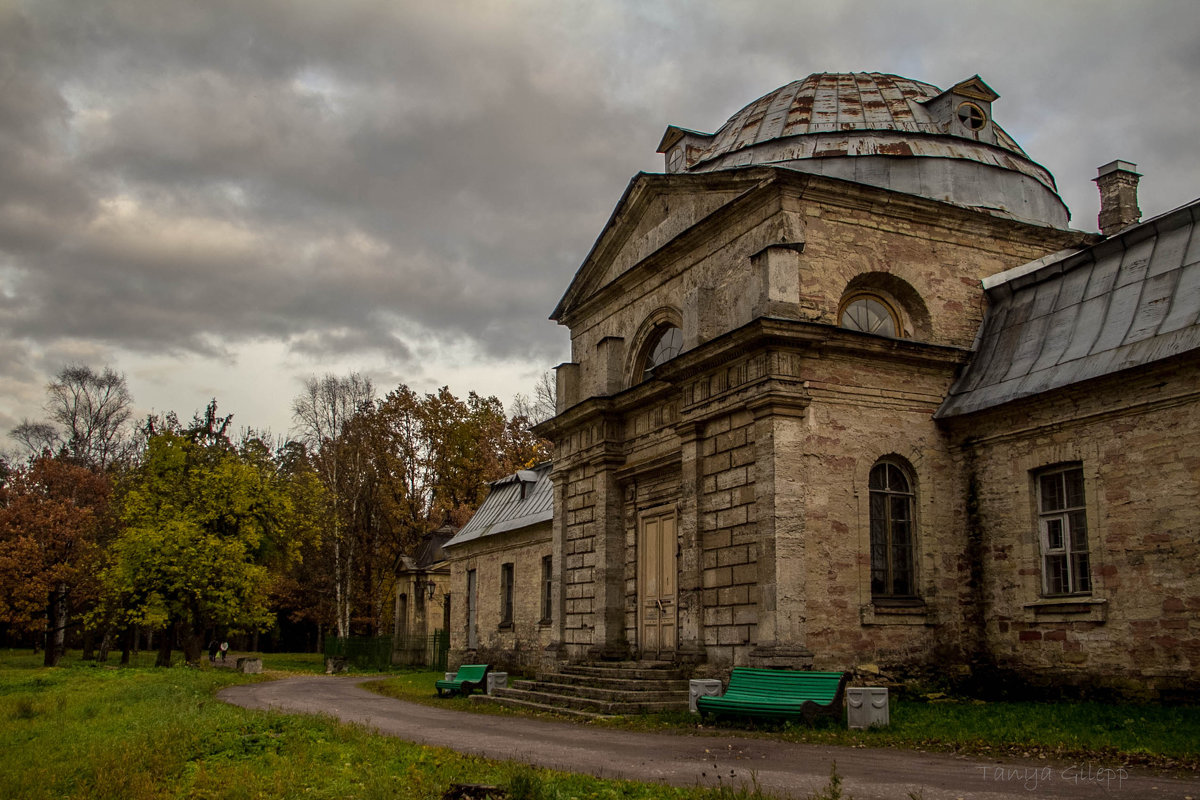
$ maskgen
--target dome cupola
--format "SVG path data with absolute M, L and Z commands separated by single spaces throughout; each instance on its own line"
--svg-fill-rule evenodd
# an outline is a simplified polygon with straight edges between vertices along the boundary
M 1020 147 L 992 118 L 992 104 L 999 97 L 977 74 L 944 91 L 935 86 L 894 75 L 877 73 L 817 74 L 779 88 L 738 111 L 713 135 L 669 126 L 659 146 L 669 173 L 706 172 L 752 166 L 773 165 L 877 186 L 1052 227 L 1065 228 L 1070 218 L 1050 172 L 1029 158 Z

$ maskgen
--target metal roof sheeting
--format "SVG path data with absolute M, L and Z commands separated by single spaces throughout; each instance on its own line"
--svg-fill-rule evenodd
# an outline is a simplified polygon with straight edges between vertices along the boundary
M 472 517 L 444 547 L 448 548 L 487 536 L 521 528 L 551 520 L 553 515 L 553 488 L 550 480 L 551 462 L 546 462 L 528 470 L 522 470 L 493 482 L 489 494 Z
M 776 139 L 822 133 L 857 131 L 889 131 L 942 135 L 947 132 L 946 124 L 933 118 L 924 103 L 942 94 L 942 90 L 931 84 L 883 73 L 817 73 L 779 88 L 748 105 L 729 119 L 713 136 L 712 144 L 699 160 L 706 161 L 724 154 Z M 993 121 L 999 147 L 1026 158 L 1026 154 L 1012 138 Z
M 1200 216 L 1199 201 L 1127 229 L 1091 247 L 1074 252 L 1065 251 L 983 281 L 990 304 L 975 345 L 975 354 L 935 416 L 941 418 L 963 415 L 1043 392 L 1156 361 L 1200 348 L 1200 236 L 1196 233 Z

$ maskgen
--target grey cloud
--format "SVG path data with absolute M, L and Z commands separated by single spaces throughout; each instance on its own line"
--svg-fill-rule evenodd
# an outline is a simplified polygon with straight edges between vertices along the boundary
M 1188 115 L 1197 94 L 1196 5 L 1184 3 L 1059 2 L 877 4 L 764 0 L 753 3 L 462 3 L 104 0 L 86 3 L 40 0 L 0 10 L 0 288 L 0 339 L 51 351 L 60 340 L 87 340 L 133 352 L 213 355 L 264 338 L 287 343 L 298 358 L 382 358 L 401 374 L 464 342 L 486 357 L 549 363 L 561 355 L 565 334 L 545 320 L 634 172 L 662 168 L 654 147 L 668 123 L 712 131 L 749 101 L 789 81 L 820 70 L 883 70 L 947 86 L 977 71 L 1002 94 L 996 117 L 1036 159 L 1055 172 L 1079 227 L 1094 227 L 1094 168 L 1115 157 L 1136 161 L 1146 174 L 1143 208 L 1165 210 L 1197 193 Z

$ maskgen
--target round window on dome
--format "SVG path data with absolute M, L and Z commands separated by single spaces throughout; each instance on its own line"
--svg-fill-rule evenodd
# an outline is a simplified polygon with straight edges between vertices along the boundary
M 867 294 L 858 294 L 850 297 L 843 303 L 839 318 L 840 326 L 848 329 L 876 335 L 898 338 L 903 334 L 897 313 L 889 304 L 877 295 Z
M 678 355 L 682 347 L 682 334 L 679 327 L 668 324 L 657 328 L 651 337 L 646 350 L 646 355 L 641 373 L 641 379 L 646 380 L 650 378 L 655 368 Z
M 983 129 L 987 123 L 987 117 L 983 110 L 976 104 L 968 102 L 963 102 L 958 106 L 957 115 L 960 122 L 963 126 L 972 131 L 978 131 Z

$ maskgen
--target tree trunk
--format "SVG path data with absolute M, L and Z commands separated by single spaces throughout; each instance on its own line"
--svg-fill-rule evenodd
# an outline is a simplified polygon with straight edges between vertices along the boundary
M 130 663 L 132 651 L 136 648 L 139 632 L 136 627 L 131 626 L 122 633 L 121 640 L 121 659 L 120 664 L 127 667 Z
M 159 648 L 155 664 L 156 667 L 169 667 L 171 664 L 171 656 L 174 634 L 174 624 L 168 624 L 160 633 L 160 639 Z
M 100 641 L 99 652 L 97 656 L 97 661 L 101 663 L 106 663 L 113 644 L 113 625 L 106 624 Z
M 57 667 L 64 651 L 67 608 L 67 594 L 65 585 L 59 584 L 49 596 L 47 610 L 47 624 L 44 661 L 44 667 Z
M 191 621 L 186 620 L 180 623 L 179 628 L 180 645 L 183 651 L 185 662 L 190 665 L 199 665 L 204 647 L 203 625 L 198 622 L 199 613 L 193 612 Z

